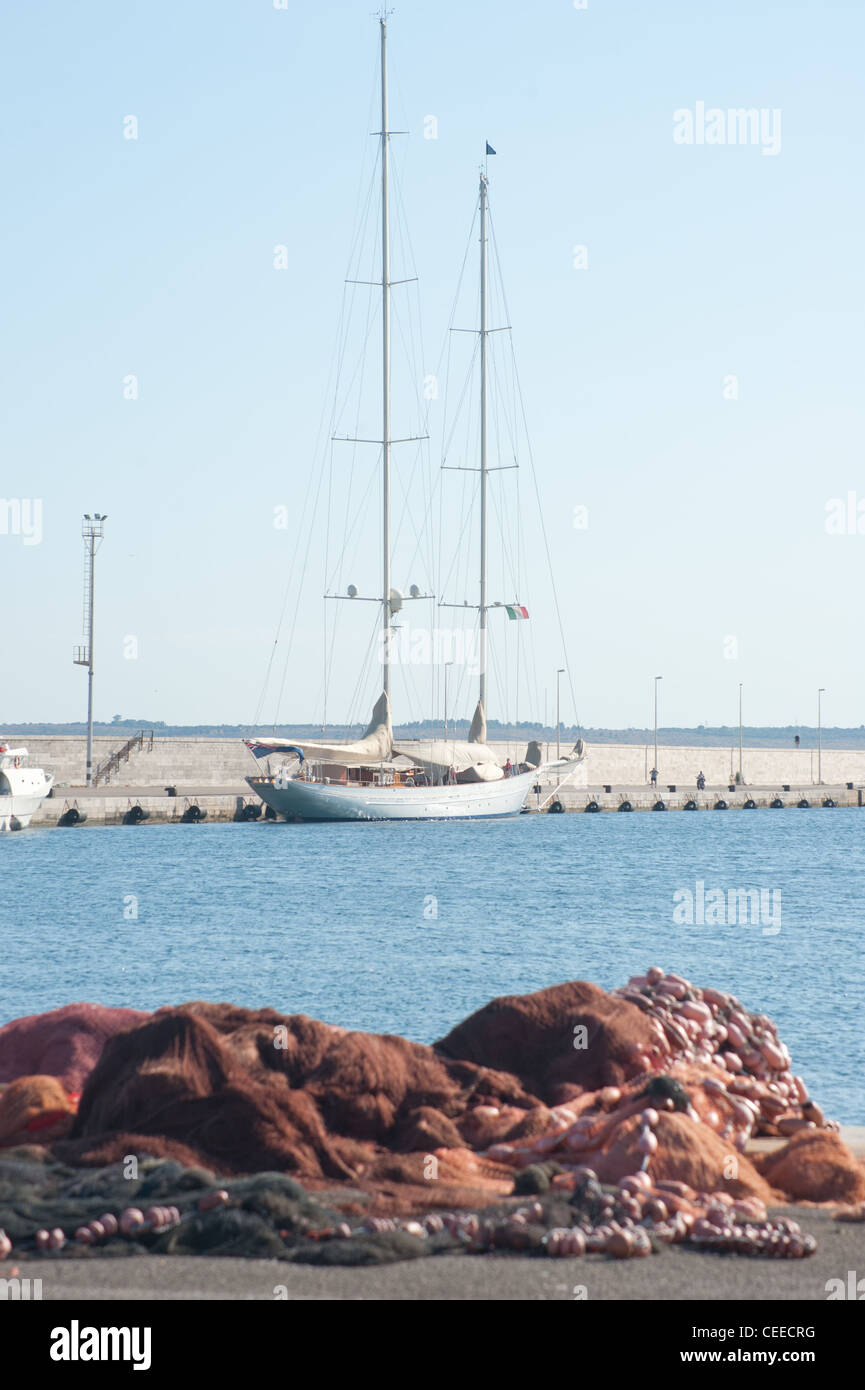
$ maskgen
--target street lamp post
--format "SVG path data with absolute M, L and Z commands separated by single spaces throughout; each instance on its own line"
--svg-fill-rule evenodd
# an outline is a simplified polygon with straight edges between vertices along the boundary
M 73 663 L 88 667 L 88 710 L 86 764 L 86 786 L 92 786 L 93 702 L 94 660 L 94 599 L 95 555 L 98 549 L 97 542 L 103 538 L 106 516 L 95 513 L 91 519 L 90 514 L 85 514 L 82 524 L 82 537 L 85 543 L 84 625 L 87 645 L 76 647 Z
M 742 719 L 742 697 L 743 685 L 740 681 L 739 686 L 739 780 L 741 785 L 743 782 L 743 742 Z
M 658 683 L 664 678 L 661 676 L 654 677 L 654 761 L 653 765 L 656 772 L 658 771 L 658 738 L 657 734 L 658 724 Z
M 558 668 L 557 673 L 556 693 L 557 695 L 557 761 L 560 757 L 560 732 L 561 728 L 560 713 L 560 676 L 564 673 L 566 668 Z
M 818 785 L 822 785 L 822 707 L 822 694 L 825 693 L 825 688 L 818 689 Z

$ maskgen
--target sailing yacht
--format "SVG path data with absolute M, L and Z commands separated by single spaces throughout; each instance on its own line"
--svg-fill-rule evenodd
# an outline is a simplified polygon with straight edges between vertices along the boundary
M 381 121 L 380 140 L 382 229 L 381 262 L 382 436 L 379 441 L 382 451 L 382 588 L 375 601 L 381 605 L 383 688 L 362 738 L 342 743 L 275 738 L 245 740 L 254 757 L 278 763 L 267 775 L 252 775 L 246 780 L 254 792 L 279 815 L 291 821 L 468 819 L 513 816 L 523 809 L 528 792 L 544 771 L 566 781 L 587 755 L 581 739 L 566 757 L 543 763 L 539 743 L 529 743 L 523 762 L 503 765 L 487 743 L 487 617 L 491 608 L 508 607 L 512 616 L 528 617 L 524 606 L 489 602 L 487 590 L 487 337 L 487 205 L 488 183 L 485 171 L 480 174 L 480 350 L 480 590 L 477 608 L 480 643 L 478 704 L 466 740 L 395 741 L 391 718 L 390 685 L 394 620 L 407 598 L 425 597 L 413 586 L 409 597 L 392 587 L 390 519 L 391 417 L 390 384 L 391 292 L 389 210 L 389 151 L 386 18 L 380 18 Z M 357 597 L 352 585 L 348 597 Z

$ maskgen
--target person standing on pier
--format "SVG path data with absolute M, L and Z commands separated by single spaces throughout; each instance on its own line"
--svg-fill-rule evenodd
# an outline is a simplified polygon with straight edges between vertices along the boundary
M 651 782 L 653 789 L 657 787 L 658 773 L 658 769 L 655 767 L 653 767 L 650 773 Z

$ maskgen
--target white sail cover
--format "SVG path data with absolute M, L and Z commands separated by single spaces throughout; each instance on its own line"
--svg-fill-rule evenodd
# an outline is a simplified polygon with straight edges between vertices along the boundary
M 393 741 L 390 708 L 387 694 L 383 692 L 374 708 L 371 720 L 363 736 L 354 742 L 333 744 L 295 739 L 272 738 L 247 740 L 247 745 L 257 758 L 301 751 L 303 758 L 318 762 L 332 762 L 342 766 L 353 766 L 380 763 L 391 759 L 393 751 Z
M 475 770 L 476 775 L 465 780 L 496 780 L 503 775 L 495 753 L 486 745 L 487 729 L 485 714 L 482 703 L 478 701 L 466 741 L 439 740 L 394 744 L 395 751 L 432 773 L 442 775 L 452 769 L 458 776 Z
M 497 764 L 496 754 L 488 746 L 460 741 L 438 741 L 398 742 L 394 743 L 394 751 L 431 772 L 447 772 L 452 767 L 457 774 L 472 767 L 483 764 L 493 766 Z

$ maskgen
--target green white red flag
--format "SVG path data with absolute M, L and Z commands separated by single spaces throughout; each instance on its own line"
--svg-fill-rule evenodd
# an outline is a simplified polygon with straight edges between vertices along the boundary
M 508 615 L 511 620 L 520 619 L 528 619 L 529 615 L 526 607 L 522 605 L 505 605 Z

